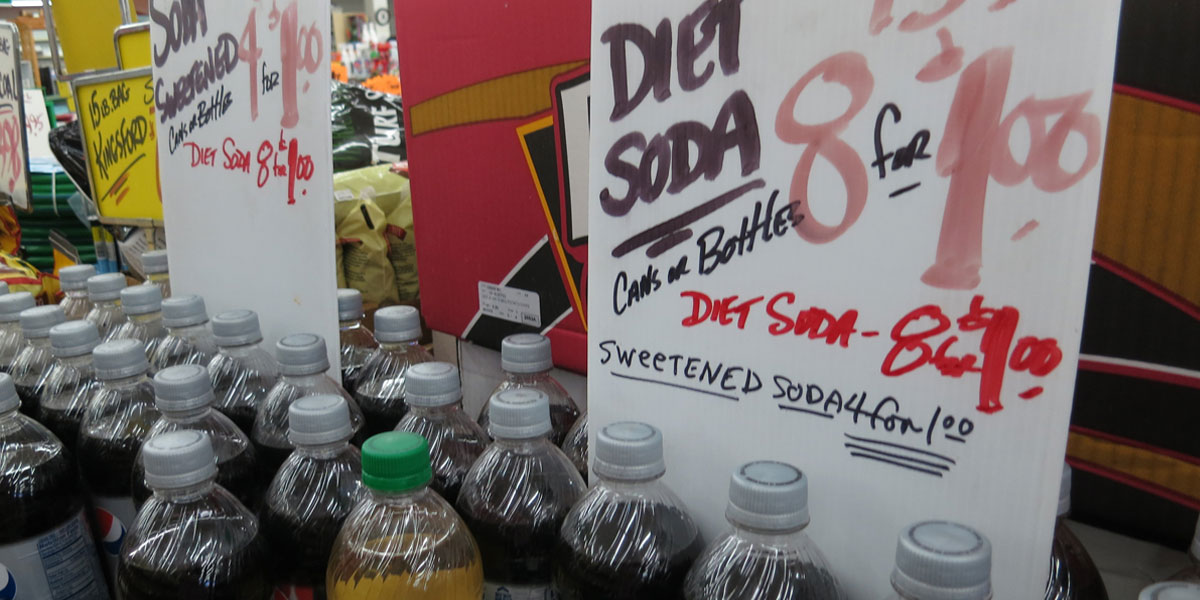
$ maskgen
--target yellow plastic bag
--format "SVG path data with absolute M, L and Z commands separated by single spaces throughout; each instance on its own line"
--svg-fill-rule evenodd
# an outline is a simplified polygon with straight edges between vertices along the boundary
M 385 246 L 385 256 L 392 269 L 391 282 L 385 284 L 387 277 L 378 275 L 362 282 L 366 287 L 359 287 L 351 273 L 350 245 L 344 245 L 344 268 L 347 284 L 360 290 L 366 301 L 382 304 L 415 303 L 420 299 L 409 179 L 391 171 L 390 165 L 381 165 L 336 174 L 334 178 L 335 197 L 338 201 L 335 210 L 339 238 L 360 238 L 367 220 L 371 221 L 371 231 L 381 233 Z M 384 293 L 378 289 L 379 285 L 390 285 L 393 293 Z M 383 216 L 383 224 L 376 222 L 375 209 Z M 366 206 L 367 218 L 360 218 L 356 213 L 361 213 Z M 373 254 L 370 258 L 372 268 L 377 257 Z
M 396 304 L 399 300 L 393 270 L 388 257 L 388 246 L 384 232 L 387 226 L 385 215 L 372 201 L 360 199 L 338 203 L 352 205 L 336 227 L 338 242 L 342 250 L 342 267 L 345 285 L 359 290 L 362 294 L 365 302 L 379 305 Z

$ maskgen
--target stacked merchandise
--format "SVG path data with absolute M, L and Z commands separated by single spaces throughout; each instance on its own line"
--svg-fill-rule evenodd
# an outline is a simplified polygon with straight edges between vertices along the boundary
M 85 263 L 96 263 L 96 257 L 91 228 L 79 221 L 67 200 L 78 191 L 69 178 L 60 170 L 56 173 L 31 172 L 33 213 L 18 212 L 18 219 L 21 226 L 21 248 L 24 259 L 43 272 L 51 272 L 54 268 L 53 249 L 50 240 L 51 231 L 59 231 L 79 252 L 81 261 Z

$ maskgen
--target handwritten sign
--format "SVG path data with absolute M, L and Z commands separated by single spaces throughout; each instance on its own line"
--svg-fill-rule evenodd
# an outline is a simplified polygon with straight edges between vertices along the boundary
M 259 312 L 268 344 L 289 333 L 307 331 L 325 336 L 335 372 L 337 368 L 336 282 L 331 174 L 332 170 L 329 82 L 330 3 L 314 0 L 153 0 L 149 6 L 155 116 L 163 134 L 158 145 L 173 288 L 205 296 L 211 311 L 248 307 Z
M 144 68 L 80 77 L 72 81 L 73 92 L 79 112 L 93 198 L 102 217 L 129 219 L 162 219 L 162 205 L 158 184 L 157 129 L 153 113 L 153 91 L 150 68 Z
M 49 145 L 49 133 L 53 126 L 46 107 L 44 93 L 39 89 L 25 89 L 23 93 L 23 100 L 26 136 L 28 153 L 31 158 L 50 159 L 56 160 Z
M 21 77 L 20 38 L 18 30 L 12 23 L 0 21 L 0 191 L 16 208 L 29 211 L 31 204 L 28 152 L 26 143 L 24 101 Z
M 662 427 L 668 443 L 668 481 L 688 502 L 709 538 L 725 528 L 723 490 L 733 466 L 763 457 L 793 462 L 811 476 L 812 532 L 854 600 L 884 597 L 899 529 L 916 519 L 945 518 L 972 524 L 995 544 L 994 578 L 998 600 L 1038 598 L 1044 588 L 1071 403 L 1109 103 L 1118 7 L 1117 0 L 987 1 L 742 2 L 738 0 L 609 1 L 593 3 L 591 141 L 589 393 L 593 423 L 639 418 Z

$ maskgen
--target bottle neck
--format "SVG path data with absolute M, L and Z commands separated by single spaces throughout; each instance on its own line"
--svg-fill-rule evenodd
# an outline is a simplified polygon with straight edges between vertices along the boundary
M 39 337 L 35 338 L 27 337 L 25 339 L 32 348 L 48 350 L 50 349 L 50 341 L 48 337 Z
M 381 342 L 379 348 L 390 353 L 398 355 L 403 355 L 421 347 L 418 340 L 408 340 L 410 341 L 398 342 Z
M 162 318 L 162 314 L 160 311 L 135 315 L 127 315 L 129 322 L 133 323 L 151 325 L 158 323 L 161 324 Z
M 92 357 L 90 353 L 75 356 L 63 357 L 59 357 L 58 360 L 64 365 L 75 368 L 83 368 L 92 366 Z
M 767 530 L 750 527 L 740 523 L 731 523 L 738 537 L 748 542 L 759 545 L 774 547 L 781 547 L 792 545 L 804 530 L 806 526 L 785 530 Z
M 204 497 L 213 491 L 215 484 L 215 478 L 210 478 L 193 485 L 184 487 L 163 489 L 159 488 L 153 490 L 156 495 L 165 500 L 174 503 L 185 503 L 197 501 Z
M 96 308 L 113 309 L 119 309 L 120 303 L 119 298 L 115 299 L 111 299 L 93 300 L 93 303 Z
M 206 325 L 207 321 L 202 322 L 197 324 L 171 327 L 165 327 L 170 334 L 180 337 L 189 338 L 202 333 L 206 330 Z
M 65 290 L 65 294 L 67 298 L 78 299 L 87 299 L 88 295 L 85 286 L 85 288 L 76 289 L 72 290 Z
M 422 496 L 427 493 L 428 485 L 405 491 L 384 491 L 370 488 L 366 488 L 371 499 L 378 504 L 389 505 L 400 505 L 413 503 Z
M 496 446 L 508 452 L 520 454 L 528 454 L 538 449 L 552 444 L 545 435 L 533 437 L 520 439 L 502 438 L 495 438 L 493 441 Z
M 316 385 L 324 376 L 324 371 L 318 371 L 320 372 L 305 374 L 285 374 L 281 375 L 281 380 L 296 386 L 304 387 Z
M 295 452 L 303 456 L 318 459 L 329 459 L 334 458 L 345 452 L 349 445 L 348 441 L 341 441 L 327 444 L 307 445 L 296 445 Z
M 21 332 L 20 325 L 18 320 L 10 321 L 0 322 L 0 331 L 4 331 L 6 333 L 14 332 L 19 334 Z
M 517 373 L 506 371 L 505 373 L 507 381 L 513 384 L 520 385 L 531 385 L 549 378 L 550 374 L 550 370 L 528 373 Z
M 594 468 L 591 473 L 597 478 L 602 485 L 618 493 L 635 492 L 658 483 L 661 479 L 662 475 L 644 479 L 621 479 L 609 477 L 599 474 Z
M 163 410 L 160 405 L 159 410 L 164 418 L 170 421 L 180 423 L 188 423 L 200 420 L 208 416 L 212 413 L 212 409 L 210 405 L 205 405 L 197 408 L 181 410 Z
M 112 389 L 123 389 L 133 387 L 148 381 L 145 371 L 134 375 L 120 378 L 100 380 L 104 387 Z
M 409 403 L 409 409 L 412 414 L 420 416 L 445 416 L 462 410 L 462 404 L 460 400 L 453 403 L 436 406 L 422 406 Z
M 259 349 L 260 341 L 250 342 L 250 343 L 230 345 L 218 345 L 218 348 L 221 353 L 237 358 L 248 356 Z
M 352 329 L 362 327 L 361 316 L 352 319 L 346 320 L 339 320 L 339 328 L 342 330 Z

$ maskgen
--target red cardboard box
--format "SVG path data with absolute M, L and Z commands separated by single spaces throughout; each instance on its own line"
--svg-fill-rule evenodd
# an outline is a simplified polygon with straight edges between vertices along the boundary
M 421 288 L 422 310 L 430 327 L 498 350 L 502 337 L 519 332 L 541 332 L 553 339 L 555 364 L 580 372 L 586 369 L 587 198 L 590 1 L 584 0 L 396 0 L 395 10 Z

